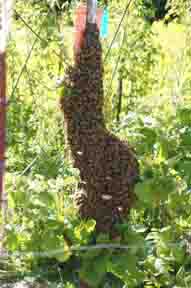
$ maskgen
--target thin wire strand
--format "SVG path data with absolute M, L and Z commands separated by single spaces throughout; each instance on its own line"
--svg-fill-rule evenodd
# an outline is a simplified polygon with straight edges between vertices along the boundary
M 110 53 L 112 47 L 115 41 L 120 29 L 123 22 L 128 11 L 131 4 L 133 0 L 129 0 L 126 6 L 120 21 L 117 28 L 113 38 L 109 47 L 105 55 L 104 59 L 104 63 L 105 63 Z
M 27 64 L 28 63 L 33 51 L 36 44 L 39 39 L 40 38 L 36 36 L 36 38 L 33 43 L 29 52 L 19 74 L 14 86 L 13 87 L 11 94 L 11 98 L 12 98 L 17 88 L 22 75 L 24 71 Z M 43 27 L 44 21 L 45 23 L 46 18 L 45 18 L 41 25 L 40 29 L 40 33 Z M 50 11 L 51 10 L 49 10 L 46 16 L 47 17 L 49 15 Z
M 117 72 L 121 57 L 121 52 L 125 39 L 126 33 L 124 32 L 123 38 L 119 49 L 118 56 L 116 61 L 115 66 L 113 70 L 113 71 L 110 82 L 107 88 L 106 96 L 106 100 L 111 90 L 112 84 L 114 79 Z
M 47 44 L 49 44 L 49 41 L 48 41 L 40 36 L 39 33 L 36 32 L 25 20 L 15 9 L 15 12 L 16 14 L 23 23 L 36 37 L 41 41 Z M 54 49 L 52 50 L 55 55 L 59 58 L 60 58 L 60 56 L 59 52 L 58 52 Z M 67 63 L 69 62 L 65 61 L 66 64 L 69 64 Z M 64 59 L 63 60 L 64 62 Z
M 31 27 L 19 13 L 14 9 L 14 11 L 16 15 L 24 24 L 40 41 L 48 43 L 48 41 L 44 39 Z
M 147 246 L 143 243 L 144 244 L 134 245 L 116 244 L 110 243 L 101 243 L 103 244 L 89 245 L 83 245 L 81 246 L 77 245 L 73 245 L 69 247 L 69 251 L 85 251 L 107 249 L 113 249 L 128 250 L 138 248 L 146 248 Z M 21 251 L 11 252 L 6 252 L 7 257 L 8 256 L 24 256 L 30 254 L 34 255 L 32 256 L 43 257 L 61 255 L 65 254 L 64 253 L 64 248 L 60 248 L 62 249 L 57 249 L 49 251 L 34 251 L 27 251 L 23 252 Z M 169 241 L 165 242 L 165 246 L 173 248 L 179 246 L 177 247 L 182 247 L 186 246 L 187 242 L 188 242 L 187 239 L 181 239 L 180 242 L 176 241 Z M 156 241 L 152 241 L 152 245 L 156 245 Z
M 38 38 L 36 38 L 32 45 L 30 50 L 26 58 L 25 62 L 22 67 L 17 79 L 11 93 L 10 98 L 12 98 L 18 86 L 20 80 L 24 71 L 29 60 L 36 44 L 38 40 Z

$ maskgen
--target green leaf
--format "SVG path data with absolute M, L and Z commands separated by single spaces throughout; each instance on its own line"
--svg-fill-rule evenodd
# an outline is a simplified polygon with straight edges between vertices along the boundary
M 64 246 L 59 247 L 59 250 L 61 250 L 62 247 L 63 248 L 63 252 L 60 251 L 59 253 L 60 254 L 56 255 L 56 259 L 61 262 L 67 262 L 72 255 L 72 251 L 71 250 L 67 244 L 68 243 L 64 242 Z
M 153 206 L 155 203 L 155 196 L 154 192 L 155 186 L 153 180 L 154 179 L 149 179 L 143 182 L 144 183 L 139 183 L 136 185 L 135 192 L 139 200 L 145 203 L 150 205 L 148 206 Z
M 14 231 L 12 230 L 8 232 L 6 236 L 6 245 L 10 251 L 16 251 L 18 248 L 19 243 L 18 238 L 18 234 Z
M 87 261 L 83 262 L 82 266 L 80 270 L 80 278 L 84 280 L 86 282 L 92 287 L 96 287 L 97 288 L 101 282 L 107 271 L 107 269 L 109 258 L 107 255 L 102 255 L 97 257 L 92 261 Z
M 156 178 L 148 179 L 143 182 L 136 185 L 135 192 L 141 202 L 143 202 L 151 207 L 158 205 L 161 200 L 163 201 L 168 199 L 168 195 L 176 189 L 176 183 L 173 177 L 167 176 L 157 176 L 156 174 Z
M 111 259 L 110 263 L 108 267 L 108 272 L 110 272 L 123 281 L 124 281 L 124 283 L 130 285 L 127 287 L 136 287 L 140 281 L 141 282 L 143 279 L 143 273 L 137 269 L 136 265 L 137 261 L 137 257 L 136 256 L 131 254 L 132 253 L 127 253 L 124 255 L 113 255 Z
M 80 241 L 80 243 L 86 244 L 87 243 L 90 236 L 93 231 L 95 230 L 96 222 L 95 220 L 91 220 L 91 219 L 86 222 L 82 222 L 77 226 L 74 228 L 74 234 L 76 238 Z
M 181 242 L 179 245 L 177 242 L 177 246 L 172 248 L 171 250 L 174 257 L 174 261 L 177 263 L 182 264 L 180 263 L 184 263 L 184 258 L 185 260 L 186 254 L 185 247 L 181 247 Z
M 183 107 L 185 108 L 180 108 L 177 112 L 177 116 L 178 116 L 181 122 L 184 126 L 190 126 L 191 124 L 191 109 L 189 108 Z
M 185 146 L 189 146 L 187 147 L 189 148 L 191 144 L 191 135 L 189 130 L 188 133 L 183 133 L 185 134 L 181 135 L 181 145 Z
M 96 221 L 92 219 L 87 221 L 85 226 L 88 233 L 90 233 L 94 231 L 95 230 L 96 222 Z
M 191 181 L 191 161 L 189 160 L 184 160 L 180 161 L 180 162 L 178 166 L 178 171 L 179 169 L 180 173 L 183 177 L 187 177 L 187 181 Z
M 64 184 L 65 186 L 69 186 L 76 183 L 76 177 L 72 176 L 67 176 L 64 180 Z

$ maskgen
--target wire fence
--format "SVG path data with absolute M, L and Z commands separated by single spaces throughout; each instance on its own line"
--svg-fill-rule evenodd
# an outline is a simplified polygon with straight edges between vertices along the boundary
M 30 21 L 14 9 L 14 17 L 16 17 L 17 24 L 21 25 L 23 33 L 23 36 L 24 43 L 27 43 L 28 49 L 27 47 L 28 52 L 24 59 L 22 64 L 19 65 L 20 71 L 15 71 L 14 75 L 12 71 L 8 70 L 8 75 L 10 72 L 10 77 L 15 76 L 8 82 L 12 84 L 12 89 L 9 85 L 9 100 L 8 123 L 12 123 L 10 117 L 14 116 L 11 110 L 19 108 L 18 112 L 22 116 L 17 116 L 22 118 L 26 98 L 21 99 L 22 87 L 24 78 L 25 81 L 26 75 L 24 74 L 29 74 L 28 80 L 31 88 L 33 108 L 37 104 L 37 109 L 42 110 L 40 114 L 43 113 L 44 105 L 40 108 L 38 103 L 36 103 L 33 82 L 35 85 L 35 90 L 38 85 L 44 88 L 44 93 L 43 97 L 45 101 L 49 102 L 48 96 L 49 92 L 57 93 L 57 81 L 56 76 L 51 83 L 53 84 L 45 83 L 38 79 L 38 75 L 42 72 L 33 70 L 34 74 L 30 75 L 30 65 L 34 52 L 36 56 L 36 47 L 39 45 L 51 46 L 52 42 L 43 38 L 43 34 L 42 31 L 47 20 L 51 12 L 51 9 L 40 19 L 41 23 L 38 31 L 35 31 L 29 23 Z M 22 177 L 29 174 L 32 169 L 38 164 L 39 158 L 47 159 L 51 156 L 47 152 L 47 145 L 45 143 L 41 144 L 41 139 L 36 138 L 35 140 L 39 148 L 36 156 L 32 157 L 22 170 L 14 169 L 12 175 L 15 177 Z M 132 1 L 128 1 L 126 7 L 120 20 L 114 35 L 105 53 L 104 61 L 108 61 L 112 47 L 119 33 L 128 11 L 128 9 Z M 18 147 L 27 144 L 22 140 L 20 144 L 19 143 L 18 134 L 24 130 L 25 123 L 21 122 L 22 120 L 15 123 L 18 129 L 16 134 L 12 132 L 9 124 L 8 129 L 8 137 L 15 137 L 14 141 L 18 143 Z M 70 61 L 66 57 L 63 59 L 61 53 L 55 48 L 51 49 L 51 51 L 55 56 L 58 62 L 63 60 L 66 66 L 68 66 Z M 71 247 L 72 250 L 78 250 L 99 249 L 113 247 L 106 245 L 95 245 L 97 246 Z M 16 31 L 11 34 L 11 43 L 17 40 L 17 31 Z M 63 157 L 56 163 L 58 171 L 63 165 Z M 8 56 L 8 60 L 14 61 L 9 66 L 18 67 L 17 63 L 14 64 L 15 59 Z M 13 183 L 12 189 L 17 193 L 19 188 L 16 183 Z M 63 253 L 63 251 L 49 251 L 48 254 L 52 254 Z M 24 37 L 29 37 L 30 32 L 30 38 L 33 39 L 31 45 Z M 41 122 L 45 120 L 43 118 L 38 120 L 40 126 L 47 125 Z M 38 256 L 47 256 L 47 253 L 39 251 Z M 116 66 L 112 76 L 112 82 L 118 68 Z M 121 249 L 127 249 L 127 246 L 121 246 Z M 18 251 L 18 255 L 22 256 L 22 252 Z M 113 249 L 120 247 L 114 245 Z M 9 166 L 10 158 L 7 162 Z M 7 254 L 7 252 L 3 251 L 1 252 Z M 37 253 L 30 251 L 35 255 Z M 39 51 L 41 54 L 43 51 Z M 35 78 L 35 72 L 37 76 Z M 28 141 L 27 137 L 25 141 Z
M 39 43 L 49 46 L 53 43 L 43 38 L 42 31 L 49 15 L 50 11 L 42 18 L 39 31 L 35 31 L 28 22 L 25 17 L 15 10 L 14 12 L 18 20 L 28 32 L 25 35 L 29 32 L 33 35 L 34 39 L 29 49 L 28 53 L 21 66 L 20 71 L 15 71 L 14 80 L 10 92 L 9 109 L 11 110 L 11 105 L 16 105 L 19 109 L 17 113 L 21 112 L 21 116 L 23 114 L 22 107 L 18 107 L 20 102 L 22 104 L 21 96 L 17 92 L 22 85 L 22 76 L 27 72 L 28 66 L 30 72 L 30 62 L 36 47 Z M 21 177 L 28 175 L 38 162 L 41 157 L 45 160 L 51 156 L 47 151 L 50 144 L 41 144 L 41 136 L 39 140 L 37 135 L 35 139 L 36 145 L 39 149 L 35 156 L 31 157 L 22 170 L 16 169 L 14 170 L 13 175 Z M 45 109 L 46 102 L 50 102 L 48 96 L 50 92 L 55 93 L 57 92 L 56 76 L 50 83 L 43 82 L 38 79 L 38 74 L 41 74 L 41 70 L 32 72 L 38 72 L 36 77 L 30 75 L 32 84 L 35 83 L 35 90 L 39 84 L 43 87 L 44 91 L 43 100 L 44 102 L 41 108 L 38 102 L 36 107 L 35 91 L 31 91 L 32 97 L 33 108 L 41 110 L 40 117 L 44 113 L 43 109 Z M 84 251 L 100 249 L 114 249 L 127 250 L 137 248 L 138 246 L 136 242 L 135 245 L 105 244 L 77 246 L 71 246 L 70 251 Z M 125 19 L 128 14 L 129 8 L 133 0 L 127 2 L 121 18 L 118 24 L 110 43 L 107 47 L 104 57 L 103 56 L 104 62 L 109 61 L 111 50 L 125 22 Z M 56 250 L 45 252 L 36 252 L 32 251 L 24 252 L 20 251 L 13 253 L 3 252 L 2 256 L 22 256 L 26 254 L 31 254 L 34 256 L 41 257 L 54 256 L 63 253 L 63 249 L 54 249 Z M 120 52 L 123 45 L 124 37 L 126 36 L 123 36 L 117 59 L 113 66 L 113 71 L 107 88 L 106 95 L 110 91 L 113 79 L 114 79 L 117 72 L 120 59 Z M 181 238 L 180 241 L 166 243 L 167 246 L 172 247 L 177 247 L 183 244 Z M 60 159 L 60 154 L 58 155 L 57 170 L 63 167 L 63 157 Z M 55 47 L 51 51 L 59 61 L 60 59 L 60 51 L 57 51 Z M 40 126 L 46 126 L 43 121 L 45 121 L 43 117 L 38 120 Z M 70 64 L 70 59 L 64 59 L 66 66 Z M 26 123 L 20 123 L 24 133 Z M 146 244 L 139 244 L 139 248 L 144 248 Z M 19 189 L 14 185 L 15 192 Z M 51 130 L 51 123 L 47 129 Z M 8 112 L 8 117 L 13 114 Z M 44 135 L 48 132 L 45 128 Z M 12 131 L 8 131 L 9 137 Z M 24 144 L 23 140 L 20 145 Z M 43 50 L 38 52 L 43 53 Z M 56 107 L 57 103 L 53 105 Z M 22 118 L 26 120 L 27 122 L 27 118 Z M 9 158 L 8 160 L 8 167 L 9 165 Z M 15 139 L 16 142 L 19 139 Z M 26 99 L 22 102 L 24 103 Z M 17 127 L 19 127 L 19 122 Z

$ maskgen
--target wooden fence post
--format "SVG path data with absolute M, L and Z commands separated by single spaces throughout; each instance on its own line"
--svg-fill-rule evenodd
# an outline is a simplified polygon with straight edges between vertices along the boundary
M 1 222 L 2 224 L 0 228 L 0 253 L 3 253 L 2 244 L 4 236 L 4 228 L 5 220 L 7 209 L 7 199 L 4 184 L 5 162 L 6 135 L 6 110 L 7 106 L 6 89 L 6 42 L 9 31 L 11 12 L 12 0 L 0 0 L 0 210 Z

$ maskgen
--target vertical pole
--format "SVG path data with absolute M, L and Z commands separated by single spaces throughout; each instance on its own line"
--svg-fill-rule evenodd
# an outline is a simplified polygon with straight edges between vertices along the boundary
M 2 254 L 4 251 L 3 247 L 4 229 L 5 220 L 7 209 L 7 204 L 6 195 L 4 187 L 4 183 L 5 161 L 5 150 L 6 142 L 5 144 L 6 128 L 6 105 L 7 107 L 6 91 L 6 40 L 8 32 L 11 7 L 11 0 L 1 0 L 0 3 L 0 216 L 1 220 L 0 233 L 0 253 Z
M 97 4 L 97 0 L 87 0 L 87 23 L 92 24 L 96 24 L 96 18 Z
M 92 41 L 92 34 L 95 33 L 97 24 L 96 25 L 96 20 L 97 4 L 97 0 L 87 0 L 87 15 L 86 19 L 87 37 L 87 43 L 90 48 Z
M 1 201 L 0 205 L 2 206 L 4 186 L 3 179 L 4 175 L 5 159 L 5 126 L 6 106 L 6 75 L 5 71 L 6 71 L 5 57 L 5 53 L 0 53 L 0 198 L 1 196 L 0 201 Z
M 87 10 L 86 25 L 88 33 L 88 37 L 87 40 L 89 45 L 91 45 L 91 32 L 94 32 L 96 27 L 96 20 L 97 4 L 97 0 L 87 0 Z M 80 279 L 80 288 L 90 288 L 90 287 L 87 283 Z
M 0 229 L 0 253 L 4 252 L 3 251 L 2 243 L 4 236 L 4 224 L 6 215 L 7 205 L 6 194 L 4 188 L 4 181 L 5 161 L 5 139 L 6 119 L 6 68 L 6 59 L 4 51 L 2 54 L 0 51 L 0 210 L 2 218 L 2 225 Z

